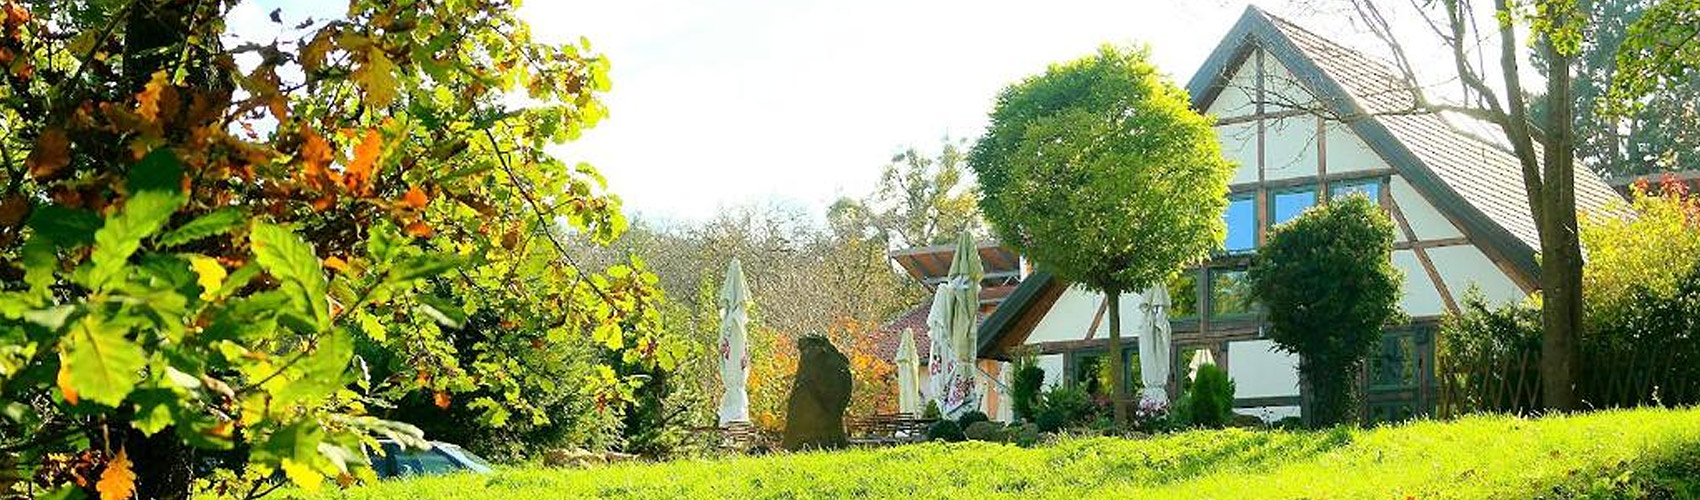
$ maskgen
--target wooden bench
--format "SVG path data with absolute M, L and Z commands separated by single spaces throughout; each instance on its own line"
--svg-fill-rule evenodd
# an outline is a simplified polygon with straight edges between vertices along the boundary
M 769 446 L 773 443 L 767 434 L 759 428 L 748 422 L 730 422 L 724 426 L 718 427 L 702 427 L 689 429 L 694 433 L 712 434 L 715 441 L 715 446 L 725 450 L 744 452 L 763 446 Z
M 846 433 L 852 444 L 872 445 L 891 444 L 925 441 L 927 428 L 936 420 L 923 418 L 907 413 L 865 415 L 863 416 L 846 415 L 845 420 Z

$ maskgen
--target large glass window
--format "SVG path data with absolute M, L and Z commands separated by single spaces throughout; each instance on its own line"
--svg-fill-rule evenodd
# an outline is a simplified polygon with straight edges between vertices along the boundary
M 1365 195 L 1373 202 L 1379 204 L 1381 183 L 1378 179 L 1351 181 L 1331 183 L 1329 187 L 1331 198 L 1339 198 L 1354 193 L 1361 193 Z
M 1070 380 L 1096 400 L 1107 401 L 1113 392 L 1109 360 L 1105 355 L 1106 351 L 1093 351 L 1077 352 L 1073 354 L 1073 366 Z M 1131 393 L 1139 390 L 1140 375 L 1136 348 L 1126 346 L 1123 350 L 1124 382 L 1128 384 Z M 1123 341 L 1132 342 L 1137 340 L 1129 338 Z
M 1168 313 L 1169 319 L 1195 318 L 1198 314 L 1198 272 L 1188 271 L 1178 275 L 1168 283 L 1171 303 Z
M 1316 204 L 1315 186 L 1302 189 L 1282 192 L 1272 193 L 1271 220 L 1271 225 L 1277 225 L 1287 221 L 1297 216 L 1310 207 Z
M 1245 194 L 1230 197 L 1228 206 L 1224 214 L 1224 220 L 1226 227 L 1226 238 L 1224 244 L 1225 250 L 1230 253 L 1246 252 L 1255 249 L 1257 229 L 1255 194 Z
M 1221 318 L 1238 316 L 1252 313 L 1254 310 L 1252 294 L 1246 271 L 1242 270 L 1219 269 L 1210 271 L 1211 314 L 1213 318 Z

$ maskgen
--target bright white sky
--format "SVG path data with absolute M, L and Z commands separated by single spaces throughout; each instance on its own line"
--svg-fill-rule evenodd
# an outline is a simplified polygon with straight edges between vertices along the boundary
M 612 115 L 580 140 L 553 151 L 568 162 L 587 161 L 599 167 L 630 210 L 647 219 L 698 220 L 720 207 L 756 202 L 797 203 L 817 213 L 839 195 L 861 195 L 873 189 L 881 169 L 893 153 L 911 144 L 932 150 L 944 136 L 972 139 L 982 131 L 995 94 L 1004 86 L 1054 63 L 1087 55 L 1102 43 L 1149 43 L 1156 64 L 1183 85 L 1246 7 L 1243 0 L 970 1 L 867 0 L 856 2 L 821 0 L 632 0 L 585 2 L 530 0 L 520 12 L 540 41 L 563 42 L 585 36 L 612 61 L 614 89 L 606 98 Z M 248 0 L 230 14 L 232 33 L 275 31 L 264 17 L 274 7 L 283 6 L 285 21 L 340 16 L 347 2 L 336 0 Z M 1351 16 L 1335 13 L 1326 24 L 1310 21 L 1276 0 L 1259 5 L 1324 33 L 1347 29 Z

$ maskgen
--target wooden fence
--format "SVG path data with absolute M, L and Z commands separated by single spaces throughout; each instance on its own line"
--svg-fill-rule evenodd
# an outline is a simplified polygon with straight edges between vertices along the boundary
M 1700 359 L 1692 359 L 1691 349 L 1643 345 L 1624 348 L 1585 348 L 1577 360 L 1580 366 L 1577 389 L 1584 408 L 1599 409 L 1655 405 L 1660 406 L 1692 405 L 1700 401 Z M 1520 349 L 1468 356 L 1445 354 L 1438 356 L 1435 375 L 1438 380 L 1436 410 L 1437 417 L 1449 418 L 1482 411 L 1528 415 L 1542 408 L 1539 348 L 1530 347 Z

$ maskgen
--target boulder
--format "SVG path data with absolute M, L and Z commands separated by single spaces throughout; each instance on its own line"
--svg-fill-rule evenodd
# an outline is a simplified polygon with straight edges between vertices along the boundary
M 852 379 L 848 358 L 823 337 L 807 336 L 798 340 L 799 358 L 791 394 L 788 400 L 786 422 L 782 445 L 788 450 L 841 448 L 849 444 L 844 428 L 843 415 L 851 397 Z
M 967 439 L 979 441 L 996 442 L 1008 442 L 1010 436 L 1004 424 L 990 421 L 976 421 L 966 426 L 963 432 Z

